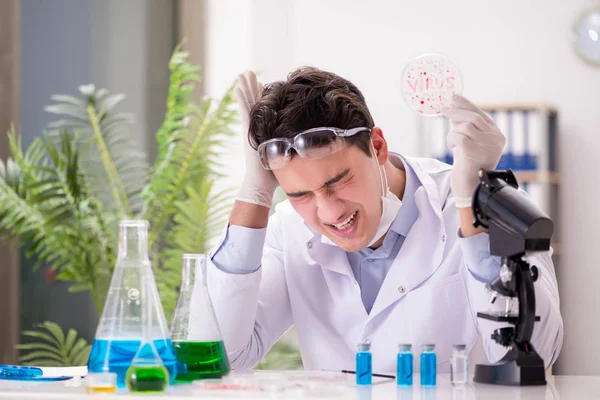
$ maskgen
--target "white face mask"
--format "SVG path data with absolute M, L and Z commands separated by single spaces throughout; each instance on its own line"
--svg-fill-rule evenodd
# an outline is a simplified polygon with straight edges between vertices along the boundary
M 371 139 L 371 150 L 379 171 L 380 175 L 381 188 L 382 194 L 381 198 L 382 202 L 382 215 L 376 233 L 367 247 L 371 246 L 384 236 L 388 231 L 391 225 L 395 219 L 402 205 L 402 201 L 393 193 L 389 189 L 386 172 L 384 167 L 379 165 L 377 161 L 377 156 Z

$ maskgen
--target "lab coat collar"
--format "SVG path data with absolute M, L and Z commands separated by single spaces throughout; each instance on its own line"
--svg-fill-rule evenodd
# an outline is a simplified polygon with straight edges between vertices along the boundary
M 407 162 L 423 185 L 416 190 L 414 197 L 419 212 L 419 216 L 407 236 L 383 283 L 369 316 L 369 321 L 404 296 L 410 291 L 415 289 L 435 273 L 442 261 L 447 238 L 445 225 L 442 214 L 443 200 L 447 197 L 450 190 L 449 178 L 442 179 L 439 185 L 434 178 L 438 173 L 448 171 L 451 167 L 435 160 L 420 159 L 404 157 L 403 161 Z
M 304 238 L 308 253 L 313 260 L 324 268 L 328 270 L 352 277 L 354 277 L 345 251 L 319 232 L 311 227 L 304 220 L 304 224 L 306 228 Z
M 389 157 L 391 163 L 397 168 L 405 172 L 405 185 L 403 198 L 401 199 L 402 205 L 395 219 L 391 225 L 390 230 L 402 236 L 406 237 L 411 228 L 418 216 L 418 211 L 415 202 L 414 195 L 420 184 L 420 182 L 415 173 L 405 159 L 399 154 L 390 152 Z M 384 240 L 383 246 L 395 242 L 391 240 L 391 242 Z M 387 249 L 388 253 L 392 249 Z

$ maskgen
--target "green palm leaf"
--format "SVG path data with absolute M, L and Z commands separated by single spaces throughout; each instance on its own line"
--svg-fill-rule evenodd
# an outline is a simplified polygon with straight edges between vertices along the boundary
M 78 88 L 83 98 L 61 95 L 52 96 L 52 100 L 57 102 L 44 108 L 48 112 L 62 117 L 49 125 L 50 133 L 56 137 L 62 128 L 80 136 L 82 145 L 82 163 L 94 194 L 101 200 L 107 211 L 116 211 L 121 218 L 131 218 L 140 214 L 143 206 L 141 193 L 148 179 L 148 165 L 145 154 L 138 150 L 139 146 L 134 141 L 127 130 L 133 119 L 128 114 L 115 112 L 115 108 L 125 97 L 121 94 L 112 95 L 105 89 L 96 89 L 94 85 L 83 85 Z
M 87 363 L 92 346 L 87 344 L 86 340 L 80 337 L 75 344 L 75 345 L 70 348 L 68 356 L 69 364 L 74 365 L 84 365 Z
M 92 347 L 82 338 L 77 339 L 77 332 L 71 328 L 66 336 L 60 326 L 53 322 L 46 321 L 36 326 L 41 330 L 28 330 L 22 332 L 23 336 L 28 336 L 36 340 L 35 342 L 14 346 L 20 350 L 25 350 L 28 352 L 19 357 L 19 362 L 24 365 L 47 366 L 68 366 L 85 365 Z
M 207 253 L 209 249 L 209 240 L 214 236 L 215 232 L 220 232 L 223 228 L 231 207 L 230 190 L 226 190 L 213 194 L 213 182 L 206 179 L 198 192 L 191 187 L 186 188 L 187 199 L 176 202 L 177 211 L 173 218 L 172 228 L 165 234 L 164 239 L 168 246 L 161 253 L 161 267 L 157 272 L 159 290 L 167 318 L 169 318 L 176 304 L 177 296 L 169 296 L 169 293 L 178 293 L 181 278 L 180 273 L 183 253 Z
M 0 164 L 0 242 L 15 237 L 20 244 L 27 244 L 26 255 L 36 261 L 36 266 L 48 265 L 58 272 L 57 279 L 69 282 L 69 291 L 90 290 L 100 314 L 116 260 L 118 223 L 122 218 L 142 218 L 150 221 L 149 246 L 157 283 L 168 320 L 176 302 L 180 281 L 181 255 L 186 252 L 207 252 L 210 242 L 223 227 L 232 204 L 230 190 L 215 190 L 215 181 L 223 176 L 219 155 L 226 150 L 227 139 L 234 134 L 231 127 L 236 120 L 232 86 L 221 99 L 203 98 L 197 105 L 191 96 L 198 80 L 198 67 L 188 63 L 188 53 L 177 48 L 170 61 L 170 82 L 164 121 L 157 133 L 158 154 L 150 177 L 146 158 L 128 132 L 132 119 L 130 115 L 116 111 L 125 96 L 89 85 L 80 86 L 78 96 L 55 95 L 46 111 L 57 116 L 57 120 L 49 124 L 47 133 L 38 138 L 23 152 L 20 140 L 13 130 L 9 133 L 11 157 Z M 44 325 L 43 330 L 23 332 L 39 344 L 25 343 L 21 349 L 28 352 L 24 361 L 41 365 L 58 365 L 58 356 L 64 364 L 84 363 L 90 347 L 72 331 L 65 334 L 58 326 Z
M 219 171 L 222 167 L 218 155 L 225 150 L 227 138 L 233 135 L 231 127 L 236 118 L 233 106 L 232 88 L 228 89 L 224 97 L 218 101 L 205 97 L 197 107 L 192 98 L 194 88 L 199 79 L 197 73 L 198 67 L 190 64 L 187 60 L 189 53 L 175 50 L 170 62 L 171 78 L 166 105 L 165 119 L 157 134 L 158 152 L 149 183 L 144 190 L 145 207 L 144 215 L 150 222 L 149 246 L 157 257 L 154 262 L 157 284 L 167 319 L 175 306 L 180 282 L 181 255 L 187 252 L 207 252 L 207 242 L 220 231 L 231 206 L 231 202 L 227 202 L 230 191 L 214 192 L 213 187 L 214 181 L 220 177 Z
M 24 364 L 28 362 L 34 362 L 40 359 L 44 359 L 50 361 L 56 362 L 58 366 L 59 365 L 64 365 L 65 361 L 63 357 L 55 352 L 36 350 L 38 351 L 33 351 L 19 358 L 19 361 Z
M 186 198 L 185 189 L 190 186 L 197 189 L 203 186 L 205 180 L 214 180 L 221 165 L 217 160 L 219 153 L 225 150 L 227 136 L 232 136 L 231 124 L 236 120 L 233 104 L 232 87 L 228 90 L 223 98 L 218 102 L 205 97 L 197 108 L 191 101 L 191 93 L 198 78 L 194 71 L 198 69 L 187 62 L 187 52 L 175 52 L 170 63 L 171 79 L 165 121 L 157 134 L 158 148 L 158 156 L 149 185 L 144 191 L 146 200 L 146 215 L 150 222 L 151 230 L 149 236 L 149 242 L 151 246 L 161 239 L 162 233 L 167 231 L 177 211 L 177 202 Z
M 98 274 L 98 269 L 111 270 L 114 263 L 114 233 L 110 233 L 103 218 L 102 207 L 90 192 L 80 166 L 78 149 L 79 141 L 77 136 L 61 132 L 55 141 L 46 135 L 42 138 L 36 138 L 24 154 L 17 136 L 12 131 L 9 135 L 9 143 L 13 157 L 20 170 L 20 180 L 17 190 L 0 180 L 0 229 L 6 233 L 6 238 L 17 237 L 21 243 L 28 244 L 26 255 L 37 261 L 36 266 L 51 265 L 59 271 L 57 278 L 75 283 L 91 290 L 96 306 L 100 311 L 109 277 Z M 108 251 L 97 251 L 104 248 Z

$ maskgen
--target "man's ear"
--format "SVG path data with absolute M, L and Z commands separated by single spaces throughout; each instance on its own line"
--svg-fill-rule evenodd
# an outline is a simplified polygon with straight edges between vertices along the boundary
M 389 157 L 387 143 L 383 135 L 382 129 L 378 127 L 374 127 L 371 131 L 371 140 L 373 144 L 379 164 L 382 165 L 386 163 Z

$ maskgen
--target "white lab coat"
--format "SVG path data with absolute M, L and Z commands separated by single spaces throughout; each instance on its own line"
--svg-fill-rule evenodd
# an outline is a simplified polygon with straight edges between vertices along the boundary
M 504 301 L 499 300 L 493 305 L 489 305 L 489 294 L 482 283 L 473 278 L 465 264 L 458 237 L 459 215 L 450 192 L 450 166 L 435 160 L 406 158 L 423 185 L 414 193 L 419 214 L 383 283 L 370 314 L 365 311 L 360 292 L 344 250 L 325 241 L 322 236 L 309 228 L 288 202 L 281 203 L 269 221 L 263 254 L 261 269 L 251 274 L 231 274 L 223 272 L 209 262 L 207 270 L 207 283 L 216 315 L 230 360 L 234 368 L 249 368 L 258 363 L 276 341 L 295 323 L 304 368 L 312 370 L 331 370 L 354 369 L 357 344 L 369 338 L 373 357 L 373 372 L 394 373 L 396 368 L 396 356 L 399 343 L 411 343 L 415 354 L 420 352 L 422 344 L 435 343 L 438 360 L 438 371 L 447 373 L 453 344 L 467 344 L 471 365 L 476 362 L 497 361 L 507 351 L 489 338 L 493 330 L 505 325 L 478 319 L 475 314 L 480 311 L 504 309 Z M 548 366 L 555 361 L 562 344 L 562 320 L 560 315 L 558 289 L 550 254 L 543 253 L 529 259 L 541 270 L 541 278 L 535 283 L 537 312 L 542 318 L 535 326 L 532 342 Z M 418 357 L 415 357 L 415 369 L 419 367 Z

